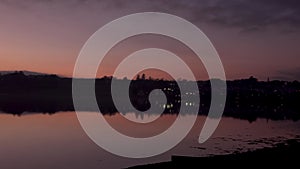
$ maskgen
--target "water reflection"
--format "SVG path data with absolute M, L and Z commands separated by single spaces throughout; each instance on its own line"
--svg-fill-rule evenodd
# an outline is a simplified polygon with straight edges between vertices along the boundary
M 206 156 L 214 154 L 225 154 L 256 149 L 261 147 L 272 146 L 277 143 L 295 137 L 300 134 L 300 122 L 286 121 L 274 121 L 263 119 L 259 119 L 252 123 L 242 120 L 232 118 L 224 117 L 214 135 L 205 144 L 198 144 L 198 135 L 202 127 L 205 116 L 198 116 L 196 124 L 188 136 L 177 146 L 173 149 L 159 156 L 145 159 L 130 159 L 118 157 L 105 151 L 93 143 L 82 130 L 74 112 L 60 112 L 52 115 L 34 114 L 27 113 L 25 116 L 18 117 L 7 114 L 0 114 L 0 131 L 1 135 L 0 140 L 0 160 L 1 168 L 30 168 L 34 169 L 47 168 L 92 168 L 122 168 L 142 164 L 161 162 L 170 160 L 171 155 Z M 168 114 L 162 116 L 149 124 L 136 124 L 129 121 L 118 113 L 114 115 L 105 115 L 106 120 L 117 130 L 128 135 L 138 137 L 148 137 L 164 131 L 176 119 L 176 115 Z M 126 113 L 126 116 L 136 117 L 135 113 Z M 144 115 L 143 119 L 151 118 L 151 115 Z M 188 118 L 189 115 L 180 118 Z M 81 112 L 84 113 L 93 113 L 91 112 Z M 112 140 L 116 142 L 121 140 Z

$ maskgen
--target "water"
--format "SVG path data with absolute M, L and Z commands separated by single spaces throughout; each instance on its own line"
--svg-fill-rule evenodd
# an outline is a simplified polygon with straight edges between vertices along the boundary
M 61 168 L 79 169 L 86 168 L 92 169 L 107 168 L 123 168 L 138 165 L 166 161 L 170 160 L 171 155 L 206 156 L 221 154 L 227 154 L 236 152 L 240 152 L 273 146 L 275 144 L 300 135 L 300 121 L 295 122 L 286 120 L 278 121 L 269 121 L 265 119 L 259 119 L 251 124 L 247 121 L 233 118 L 223 117 L 219 126 L 214 134 L 208 141 L 203 144 L 197 142 L 201 128 L 206 117 L 198 115 L 196 124 L 188 136 L 177 146 L 164 154 L 154 157 L 143 159 L 132 159 L 120 157 L 113 155 L 99 147 L 85 134 L 78 121 L 75 112 L 59 112 L 53 115 L 43 114 L 34 114 L 30 113 L 20 116 L 16 116 L 0 113 L 0 169 L 14 169 L 25 168 L 38 169 L 42 168 L 46 169 Z M 156 121 L 149 124 L 141 124 L 137 125 L 124 119 L 120 114 L 110 116 L 106 115 L 105 117 L 114 128 L 127 135 L 138 137 L 148 137 L 160 133 L 169 127 L 177 116 L 174 115 L 164 115 Z M 137 116 L 133 113 L 128 113 L 129 118 L 139 118 L 146 121 L 154 117 L 146 116 Z M 190 115 L 179 117 L 188 119 Z

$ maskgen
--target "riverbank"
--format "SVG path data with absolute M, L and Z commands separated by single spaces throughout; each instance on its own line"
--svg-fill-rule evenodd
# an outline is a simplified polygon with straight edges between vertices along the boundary
M 232 167 L 257 167 L 264 166 L 273 167 L 283 166 L 287 167 L 292 166 L 296 166 L 300 164 L 300 159 L 299 161 L 300 153 L 300 138 L 288 140 L 283 143 L 278 144 L 271 148 L 265 148 L 247 152 L 234 154 L 223 155 L 219 155 L 208 157 L 199 157 L 177 156 L 172 156 L 171 161 L 167 162 L 130 167 L 127 169 L 183 169 L 190 168 L 188 169 L 199 168 L 204 166 L 215 167 L 213 166 Z

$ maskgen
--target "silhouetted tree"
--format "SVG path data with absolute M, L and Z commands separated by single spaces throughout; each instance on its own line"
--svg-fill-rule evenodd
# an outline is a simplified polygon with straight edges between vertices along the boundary
M 136 80 L 140 80 L 141 79 L 139 73 L 136 78 Z
M 146 79 L 146 76 L 143 72 L 141 79 L 144 80 Z

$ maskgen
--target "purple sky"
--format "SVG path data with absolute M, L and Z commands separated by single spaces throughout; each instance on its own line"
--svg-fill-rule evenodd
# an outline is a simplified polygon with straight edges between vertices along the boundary
M 172 1 L 120 0 L 103 1 L 83 0 L 58 1 L 52 0 L 36 0 L 20 1 L 1 0 L 0 5 L 0 70 L 26 70 L 71 76 L 76 59 L 80 50 L 86 41 L 94 32 L 107 23 L 122 16 L 133 13 L 150 11 L 157 12 L 164 12 L 177 15 L 186 19 L 198 26 L 210 39 L 221 57 L 228 79 L 244 78 L 252 75 L 262 80 L 268 79 L 300 80 L 300 2 L 296 0 L 252 0 L 176 0 Z M 177 42 L 165 43 L 171 41 L 163 38 L 147 37 L 138 37 L 116 47 L 112 54 L 107 56 L 107 64 L 102 67 L 103 71 L 98 76 L 109 75 L 119 55 L 122 55 L 142 46 L 151 46 L 150 42 L 160 42 L 158 46 L 175 50 L 181 49 L 185 56 L 190 54 L 178 46 Z M 195 75 L 200 79 L 206 79 L 200 64 L 199 73 Z M 193 66 L 198 70 L 198 64 Z

